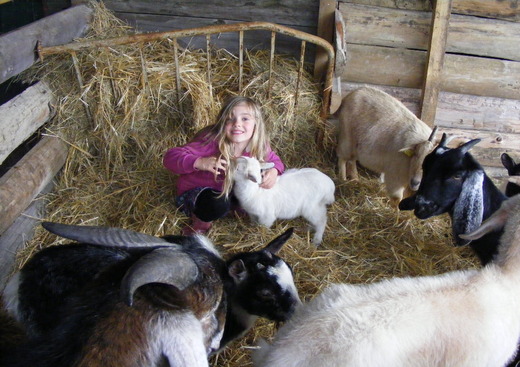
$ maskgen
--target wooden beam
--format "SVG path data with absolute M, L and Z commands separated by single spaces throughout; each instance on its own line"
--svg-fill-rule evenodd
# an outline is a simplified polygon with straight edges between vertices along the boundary
M 449 22 L 451 11 L 451 4 L 452 0 L 437 0 L 434 5 L 434 9 L 432 13 L 432 22 L 430 44 L 427 60 L 424 83 L 422 90 L 421 105 L 421 110 L 420 119 L 430 126 L 434 125 L 439 92 L 441 88 L 442 76 L 448 31 Z
M 332 44 L 333 42 L 333 35 L 335 20 L 335 12 L 337 5 L 336 0 L 320 0 L 320 2 L 317 35 Z M 314 67 L 314 79 L 317 81 L 321 81 L 325 77 L 327 61 L 327 54 L 321 48 L 317 48 Z
M 38 197 L 33 200 L 29 206 L 21 215 L 17 217 L 13 223 L 5 232 L 0 235 L 0 289 L 3 289 L 11 274 L 15 269 L 17 253 L 24 248 L 24 245 L 33 238 L 36 226 L 45 215 L 47 201 L 44 196 L 51 191 L 54 186 L 52 181 L 44 189 Z
M 53 46 L 68 43 L 81 36 L 86 32 L 92 13 L 92 9 L 85 5 L 81 5 L 76 7 L 70 8 L 39 20 L 19 29 L 0 36 L 0 83 L 1 83 L 25 70 L 33 64 L 37 59 L 35 50 L 38 40 L 44 46 Z
M 11 100 L 0 106 L 0 142 L 0 164 L 22 143 L 38 130 L 41 126 L 51 118 L 53 113 L 51 105 L 53 102 L 53 94 L 45 82 L 38 82 Z
M 63 165 L 67 156 L 67 147 L 59 138 L 46 136 L 32 149 L 12 168 L 0 178 L 0 234 L 4 232 L 29 205 L 32 201 L 54 177 L 59 170 Z
M 330 115 L 336 112 L 341 104 L 342 99 L 341 88 L 341 75 L 344 73 L 347 66 L 348 57 L 346 35 L 346 25 L 342 13 L 336 8 L 335 13 L 334 41 L 335 47 L 335 56 L 334 75 L 332 87 L 331 100 L 329 111 Z

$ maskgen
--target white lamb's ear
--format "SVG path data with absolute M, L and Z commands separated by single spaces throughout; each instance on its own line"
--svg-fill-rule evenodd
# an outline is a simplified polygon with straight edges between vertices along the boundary
M 262 170 L 266 170 L 274 167 L 276 165 L 272 162 L 264 162 L 266 163 L 261 163 L 261 168 Z
M 232 173 L 233 172 L 236 170 L 236 171 L 245 172 L 247 168 L 247 160 L 243 157 L 238 157 L 233 159 L 232 160 L 232 167 L 230 167 Z
M 234 161 L 236 165 L 243 164 L 241 165 L 245 165 L 247 164 L 247 160 L 243 157 L 236 157 L 238 158 L 234 158 Z

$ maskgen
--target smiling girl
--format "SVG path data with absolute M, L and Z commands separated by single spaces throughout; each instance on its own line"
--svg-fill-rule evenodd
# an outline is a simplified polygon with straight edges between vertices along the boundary
M 261 161 L 275 163 L 274 167 L 264 172 L 261 187 L 268 189 L 272 188 L 276 182 L 276 177 L 284 172 L 284 165 L 282 161 L 270 147 L 259 105 L 250 98 L 238 96 L 232 98 L 225 103 L 219 112 L 216 123 L 200 130 L 190 142 L 185 145 L 169 149 L 163 159 L 164 166 L 174 174 L 178 174 L 176 203 L 191 220 L 191 224 L 183 229 L 183 235 L 195 233 L 206 233 L 211 227 L 212 221 L 224 216 L 233 208 L 238 206 L 236 199 L 230 194 L 232 185 L 231 175 L 227 174 L 228 163 L 235 157 L 244 156 L 254 157 Z

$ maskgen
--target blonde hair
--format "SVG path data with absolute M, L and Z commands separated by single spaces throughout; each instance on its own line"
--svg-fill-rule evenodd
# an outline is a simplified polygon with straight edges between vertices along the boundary
M 228 196 L 231 191 L 232 185 L 232 178 L 230 173 L 233 165 L 234 151 L 233 143 L 229 141 L 226 135 L 225 129 L 228 118 L 232 117 L 233 108 L 240 104 L 244 103 L 250 109 L 255 121 L 255 125 L 253 133 L 247 148 L 250 155 L 260 161 L 264 161 L 269 147 L 269 139 L 265 129 L 265 125 L 260 106 L 257 102 L 250 98 L 242 96 L 236 96 L 227 100 L 223 105 L 217 116 L 216 123 L 200 131 L 197 135 L 204 134 L 205 138 L 213 138 L 217 141 L 220 153 L 220 158 L 225 159 L 228 163 L 223 187 L 222 196 Z

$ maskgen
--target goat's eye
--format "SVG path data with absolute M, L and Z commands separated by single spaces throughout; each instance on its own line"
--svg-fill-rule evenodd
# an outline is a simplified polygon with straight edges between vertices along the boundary
M 264 300 L 268 300 L 273 298 L 273 295 L 271 291 L 266 289 L 265 289 L 258 291 L 257 294 L 258 297 Z
M 462 175 L 461 173 L 457 173 L 455 174 L 451 177 L 455 180 L 457 180 L 457 181 L 462 179 Z

